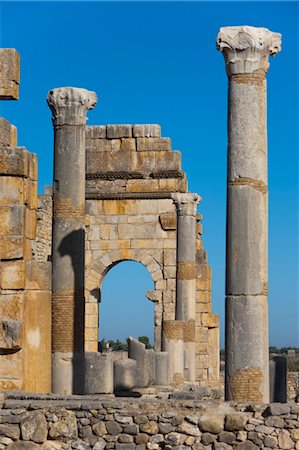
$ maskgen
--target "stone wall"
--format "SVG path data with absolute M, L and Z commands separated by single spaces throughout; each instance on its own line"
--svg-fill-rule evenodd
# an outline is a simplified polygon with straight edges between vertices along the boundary
M 86 133 L 86 288 L 85 345 L 87 351 L 96 351 L 98 338 L 98 309 L 101 285 L 107 272 L 115 265 L 124 260 L 133 260 L 141 263 L 149 270 L 155 285 L 154 291 L 148 293 L 148 298 L 154 302 L 155 317 L 154 322 L 155 350 L 161 350 L 161 333 L 163 321 L 175 319 L 177 253 L 177 217 L 176 208 L 171 196 L 177 192 L 187 192 L 186 174 L 182 171 L 181 152 L 172 150 L 170 138 L 161 137 L 160 125 L 146 124 L 144 125 L 115 125 L 87 126 Z M 198 214 L 197 236 L 195 244 L 197 253 L 196 342 L 196 379 L 201 385 L 218 386 L 219 380 L 219 316 L 212 313 L 211 300 L 211 272 L 201 240 L 202 226 L 200 222 L 202 216 Z
M 0 412 L 0 449 L 17 450 L 57 450 L 61 449 L 100 450 L 108 449 L 125 450 L 155 450 L 161 448 L 179 450 L 257 450 L 262 448 L 299 449 L 299 405 L 295 403 L 262 405 L 231 402 L 229 403 L 202 401 L 159 399 L 147 396 L 141 398 L 121 399 L 98 397 L 72 397 L 68 399 L 57 397 L 19 397 L 7 395 L 2 401 L 2 408 Z
M 37 223 L 36 238 L 33 247 L 33 256 L 34 260 L 43 262 L 51 260 L 52 231 L 52 186 L 45 186 L 44 190 L 44 194 L 38 195 L 37 219 Z

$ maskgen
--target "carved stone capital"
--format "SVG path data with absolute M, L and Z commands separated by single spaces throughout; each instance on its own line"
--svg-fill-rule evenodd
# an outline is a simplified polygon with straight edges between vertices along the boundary
M 54 126 L 69 125 L 85 125 L 87 118 L 86 114 L 89 109 L 93 109 L 97 102 L 97 97 L 96 93 L 82 88 L 64 87 L 58 88 L 49 91 L 47 98 L 47 102 L 52 112 L 52 120 Z
M 267 73 L 269 66 L 269 56 L 275 56 L 281 49 L 281 34 L 269 30 L 265 28 L 260 28 L 248 26 L 235 26 L 231 27 L 225 27 L 221 28 L 218 34 L 216 44 L 217 49 L 223 53 L 226 64 L 226 70 L 229 77 L 233 75 L 240 74 Z
M 177 209 L 177 214 L 180 216 L 188 215 L 189 216 L 196 216 L 197 205 L 201 200 L 200 196 L 198 194 L 192 193 L 172 193 L 171 197 L 175 204 Z

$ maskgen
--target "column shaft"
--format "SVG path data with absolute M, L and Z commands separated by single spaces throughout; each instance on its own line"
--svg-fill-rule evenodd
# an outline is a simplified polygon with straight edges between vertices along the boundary
M 68 394 L 77 393 L 84 393 L 84 264 L 85 242 L 85 131 L 86 113 L 96 102 L 95 94 L 82 89 L 70 88 L 60 88 L 49 92 L 48 101 L 53 113 L 54 133 L 54 177 L 53 212 L 52 269 L 52 388 L 54 393 Z
M 177 265 L 176 288 L 176 320 L 184 322 L 184 331 L 183 335 L 184 345 L 184 377 L 185 381 L 194 382 L 196 369 L 195 366 L 195 315 L 196 293 L 196 263 L 195 258 L 196 254 L 195 250 L 196 230 L 196 209 L 199 198 L 197 195 L 190 193 L 175 193 L 173 199 L 177 208 Z
M 279 36 L 267 30 L 250 27 L 227 27 L 220 30 L 217 40 L 218 49 L 224 53 L 229 81 L 228 114 L 228 166 L 227 189 L 226 272 L 226 399 L 265 402 L 269 401 L 268 313 L 268 196 L 267 163 L 266 91 L 266 73 L 268 69 L 268 55 L 277 53 L 279 49 Z

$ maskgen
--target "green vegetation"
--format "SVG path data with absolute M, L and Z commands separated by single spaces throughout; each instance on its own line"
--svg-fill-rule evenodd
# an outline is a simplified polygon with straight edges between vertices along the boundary
M 126 342 L 121 342 L 121 341 L 117 339 L 116 341 L 112 340 L 106 340 L 103 338 L 98 344 L 98 348 L 100 352 L 106 351 L 106 350 L 110 349 L 113 351 L 128 351 L 128 340 L 127 338 Z M 141 336 L 137 338 L 139 339 L 138 340 L 144 344 L 145 344 L 146 348 L 149 349 L 153 348 L 150 343 L 149 338 L 146 336 Z

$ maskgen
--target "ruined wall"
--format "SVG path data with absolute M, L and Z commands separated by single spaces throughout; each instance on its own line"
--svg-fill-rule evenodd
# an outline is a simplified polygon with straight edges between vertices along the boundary
M 187 192 L 186 174 L 182 170 L 180 152 L 171 150 L 171 139 L 161 137 L 160 125 L 108 125 L 106 126 L 88 126 L 86 134 L 86 211 L 87 215 L 86 252 L 86 303 L 85 342 L 87 351 L 96 351 L 98 338 L 98 307 L 101 285 L 106 274 L 114 265 L 123 260 L 131 260 L 143 263 L 150 273 L 155 284 L 155 290 L 148 293 L 148 298 L 154 302 L 155 318 L 155 350 L 161 350 L 161 329 L 163 320 L 175 320 L 177 221 L 176 208 L 170 195 L 175 192 Z M 202 227 L 199 222 L 196 242 L 197 254 L 196 347 L 196 358 L 197 380 L 202 385 L 219 386 L 219 316 L 211 313 L 211 273 L 201 241 Z
M 91 449 L 96 450 L 112 449 L 121 450 L 157 450 L 161 448 L 179 450 L 254 450 L 275 448 L 295 450 L 299 448 L 299 405 L 294 403 L 269 405 L 211 402 L 184 400 L 159 400 L 155 398 L 145 397 L 138 399 L 115 399 L 83 397 L 64 398 L 26 397 L 22 400 L 11 396 L 2 400 L 3 406 L 0 410 L 0 448 L 10 450 L 26 449 L 33 450 Z
M 0 241 L 0 390 L 21 389 L 34 392 L 48 392 L 50 388 L 50 352 L 51 300 L 50 269 L 46 264 L 34 261 L 32 257 L 32 251 L 36 235 L 37 184 L 37 160 L 36 155 L 30 153 L 23 147 L 17 147 L 17 129 L 4 119 L 0 118 Z M 1 74 L 0 79 L 0 99 L 17 98 L 16 85 L 19 58 L 17 52 L 12 49 L 0 49 Z M 12 80 L 4 80 L 5 77 L 14 76 Z

